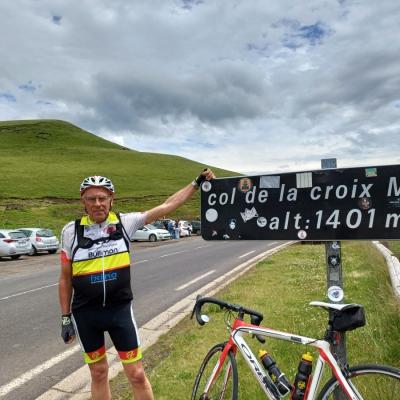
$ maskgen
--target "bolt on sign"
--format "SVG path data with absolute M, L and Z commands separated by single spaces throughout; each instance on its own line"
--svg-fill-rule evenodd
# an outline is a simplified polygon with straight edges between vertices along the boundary
M 207 240 L 252 240 L 256 239 L 275 240 L 325 240 L 400 239 L 400 165 L 329 169 L 268 175 L 220 178 L 201 184 L 201 209 L 202 237 Z

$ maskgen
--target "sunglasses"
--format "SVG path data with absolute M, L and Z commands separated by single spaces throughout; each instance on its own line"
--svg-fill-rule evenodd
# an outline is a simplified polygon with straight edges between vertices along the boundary
M 112 197 L 110 196 L 104 195 L 102 196 L 83 196 L 83 199 L 88 202 L 91 203 L 96 203 L 97 200 L 100 203 L 104 203 Z

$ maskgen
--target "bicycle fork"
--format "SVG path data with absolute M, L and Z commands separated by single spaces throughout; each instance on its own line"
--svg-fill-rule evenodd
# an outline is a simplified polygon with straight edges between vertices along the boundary
M 205 393 L 208 393 L 210 389 L 215 383 L 220 374 L 222 368 L 223 368 L 225 361 L 228 356 L 229 351 L 232 351 L 236 357 L 236 346 L 231 341 L 227 342 L 211 374 L 208 380 L 204 390 Z M 223 384 L 224 392 L 226 389 L 226 385 L 229 379 L 231 372 L 231 368 L 230 363 L 225 372 L 225 376 L 223 378 Z M 221 394 L 224 395 L 226 393 Z

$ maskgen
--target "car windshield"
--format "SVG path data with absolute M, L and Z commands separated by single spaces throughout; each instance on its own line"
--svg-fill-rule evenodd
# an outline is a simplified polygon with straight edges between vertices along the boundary
M 151 224 L 146 224 L 145 227 L 150 230 L 156 230 L 159 229 L 155 226 Z
M 9 234 L 10 238 L 15 239 L 25 238 L 26 237 L 22 232 L 12 231 L 14 232 L 9 232 Z
M 54 235 L 53 231 L 50 229 L 42 229 L 44 230 L 40 230 L 36 232 L 36 236 L 41 237 L 53 237 Z

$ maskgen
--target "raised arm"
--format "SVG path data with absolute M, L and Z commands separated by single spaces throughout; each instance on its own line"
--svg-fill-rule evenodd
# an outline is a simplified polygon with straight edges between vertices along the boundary
M 150 223 L 157 219 L 161 218 L 169 214 L 177 209 L 189 200 L 198 188 L 203 181 L 208 180 L 214 179 L 215 177 L 214 173 L 210 169 L 206 169 L 192 182 L 177 192 L 172 195 L 162 204 L 151 209 L 146 212 L 146 223 Z

